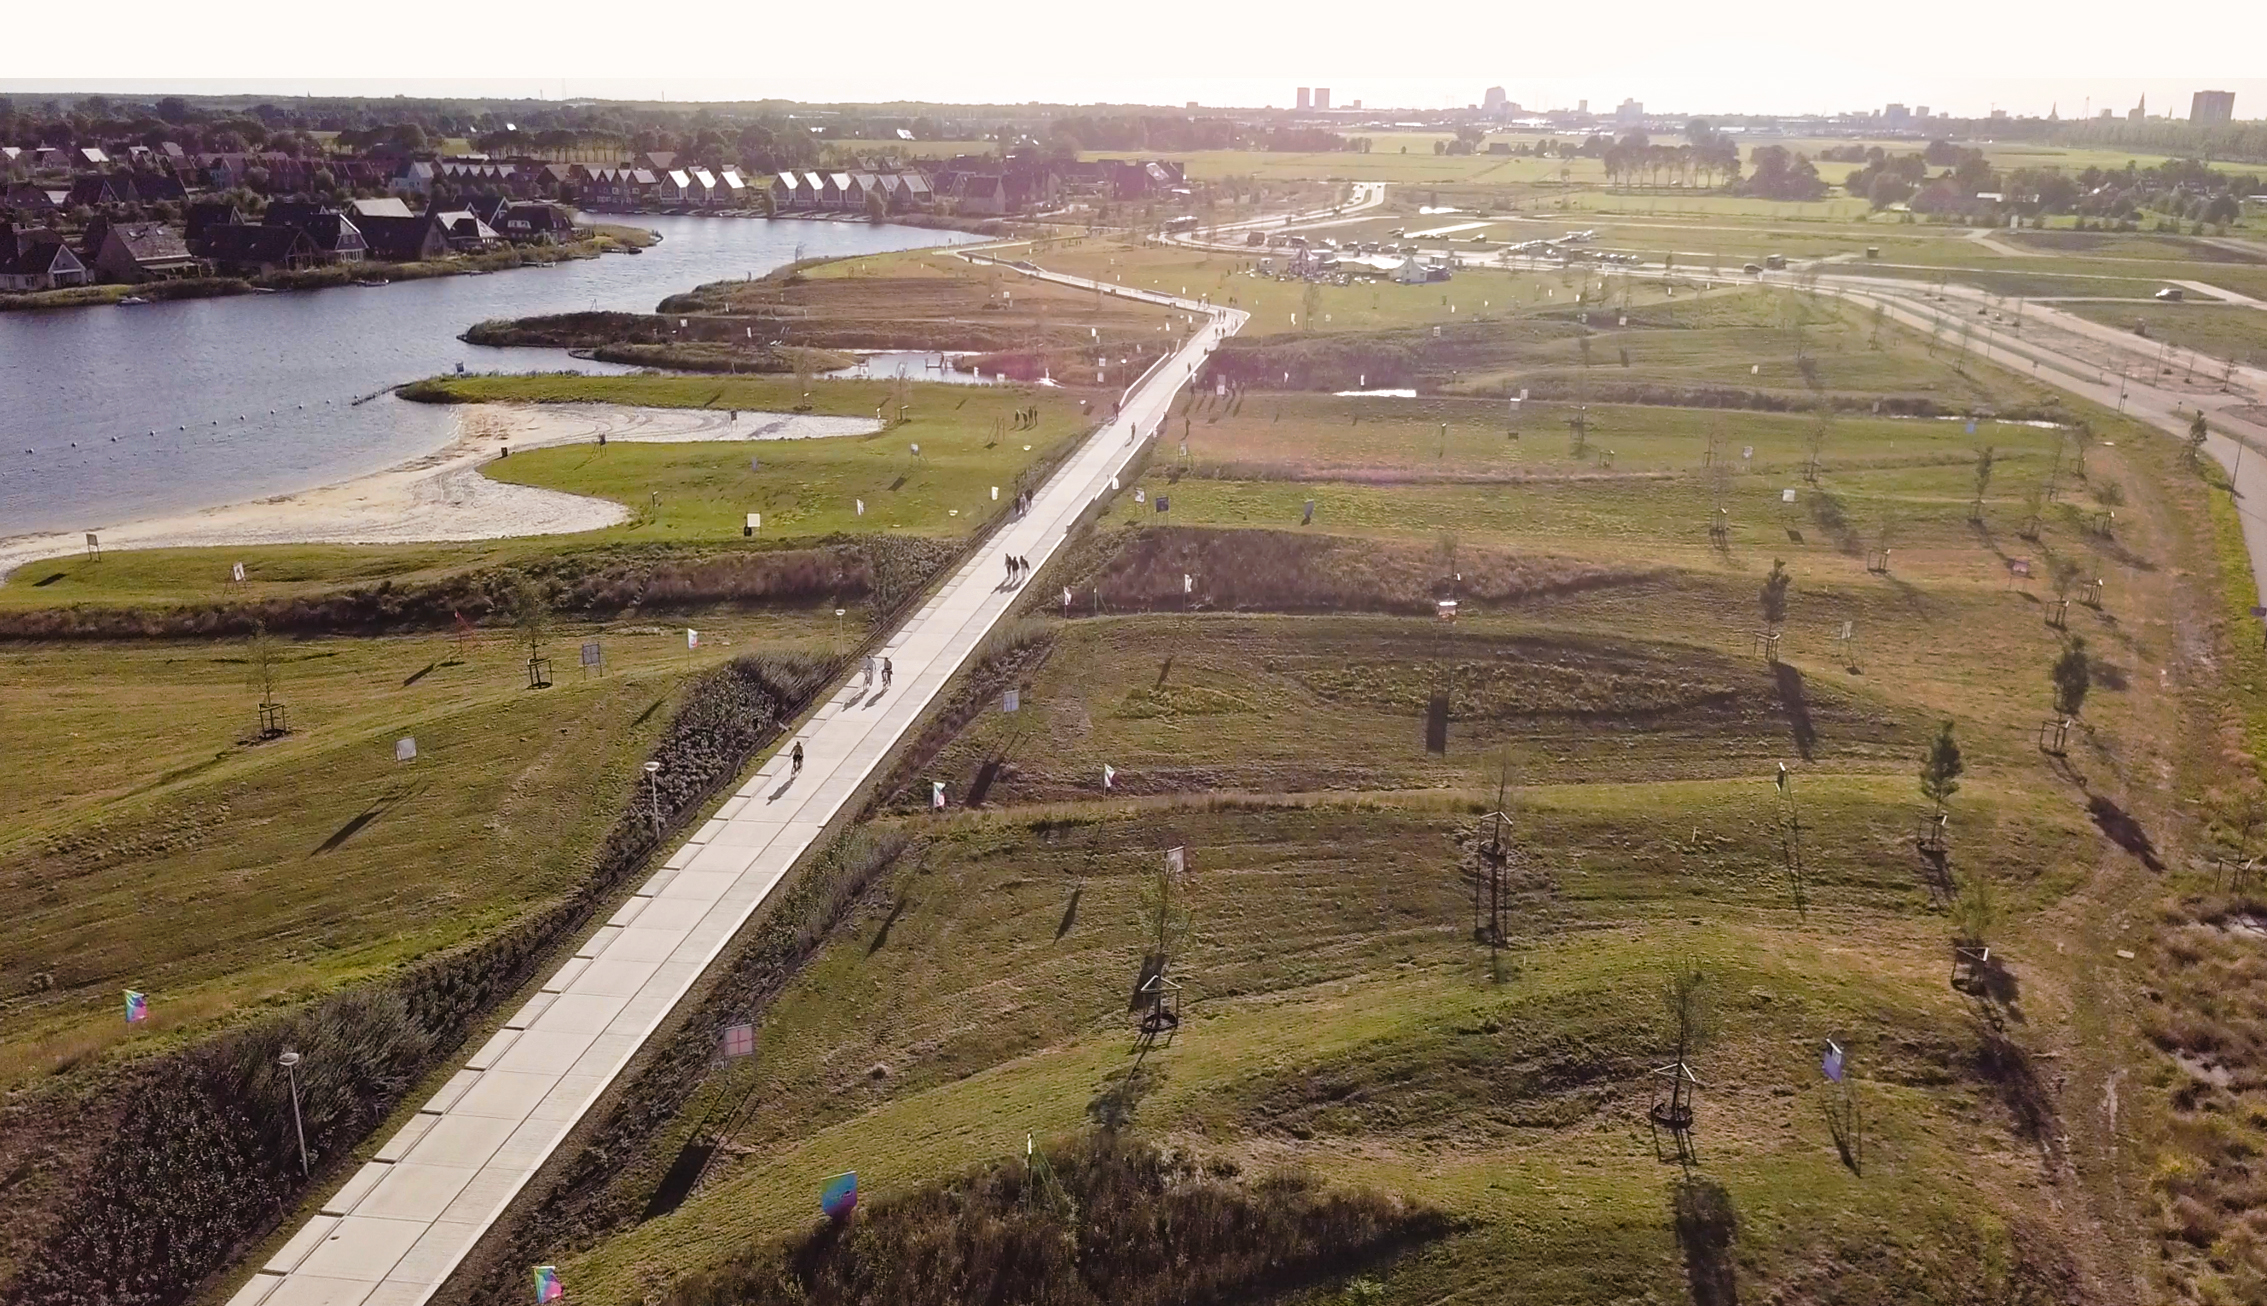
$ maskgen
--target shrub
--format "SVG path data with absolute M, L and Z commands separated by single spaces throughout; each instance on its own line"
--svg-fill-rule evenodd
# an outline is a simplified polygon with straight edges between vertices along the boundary
M 896 1306 L 954 1306 L 969 1302 L 1206 1306 L 1276 1295 L 1328 1276 L 1364 1268 L 1399 1250 L 1446 1235 L 1454 1226 L 1446 1215 L 1372 1191 L 1328 1191 L 1303 1174 L 1275 1174 L 1250 1183 L 1209 1175 L 1191 1159 L 1122 1136 L 1098 1133 L 1044 1150 L 1036 1160 L 998 1163 L 861 1208 L 853 1221 L 826 1224 L 780 1248 L 753 1249 L 674 1288 L 666 1306 L 739 1306 L 889 1302 Z

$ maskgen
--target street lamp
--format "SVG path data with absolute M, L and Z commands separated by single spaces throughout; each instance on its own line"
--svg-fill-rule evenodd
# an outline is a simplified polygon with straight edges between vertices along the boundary
M 307 1146 L 305 1140 L 298 1092 L 296 1086 L 296 1067 L 302 1059 L 300 1054 L 294 1050 L 286 1050 L 278 1057 L 278 1064 L 286 1070 L 289 1082 L 295 1129 L 302 1165 L 303 1179 L 311 1175 Z
M 658 838 L 661 828 L 661 820 L 658 803 L 658 784 L 657 773 L 662 767 L 658 761 L 648 760 L 642 766 L 648 778 L 650 811 L 655 833 Z

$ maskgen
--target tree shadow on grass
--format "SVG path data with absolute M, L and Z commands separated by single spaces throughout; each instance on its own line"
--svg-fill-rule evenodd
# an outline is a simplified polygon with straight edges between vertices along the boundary
M 1811 760 L 1816 739 L 1815 726 L 1808 706 L 1803 677 L 1799 670 L 1789 663 L 1776 663 L 1773 669 L 1780 706 L 1788 722 L 1794 743 L 1801 758 Z
M 1716 1181 L 1690 1174 L 1676 1184 L 1671 1194 L 1674 1228 L 1685 1262 L 1694 1306 L 1736 1306 L 1738 1299 L 1733 1247 L 1737 1237 L 1737 1218 L 1729 1193 Z
M 2153 872 L 2161 872 L 2164 868 L 2150 837 L 2139 821 L 2107 796 L 2095 795 L 2089 798 L 2088 811 L 2098 828 L 2117 845 L 2138 858 Z

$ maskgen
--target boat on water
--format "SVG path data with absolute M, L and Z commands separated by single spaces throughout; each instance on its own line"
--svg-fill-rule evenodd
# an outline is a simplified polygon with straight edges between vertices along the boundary
M 118 306 L 137 305 L 142 305 L 150 303 L 149 299 L 142 297 L 129 295 L 122 297 L 115 302 Z

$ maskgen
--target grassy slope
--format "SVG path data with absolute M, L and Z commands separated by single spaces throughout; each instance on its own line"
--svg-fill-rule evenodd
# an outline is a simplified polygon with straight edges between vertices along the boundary
M 704 647 L 689 653 L 678 628 L 563 629 L 547 650 L 563 664 L 551 691 L 525 689 L 524 651 L 500 633 L 484 637 L 461 660 L 443 637 L 310 641 L 285 645 L 278 680 L 295 732 L 281 741 L 251 744 L 253 693 L 241 644 L 169 643 L 16 647 L 0 659 L 0 748 L 47 763 L 47 783 L 10 789 L 0 808 L 0 884 L 17 903 L 0 932 L 0 1082 L 65 1067 L 105 1048 L 193 1031 L 245 1007 L 321 991 L 473 936 L 562 891 L 581 876 L 669 715 L 675 689 L 687 675 L 751 648 L 823 645 L 834 637 L 827 617 L 817 614 L 703 619 Z M 117 1020 L 117 991 L 128 986 L 151 993 L 153 1020 L 130 1032 Z M 602 679 L 572 668 L 581 638 L 600 639 L 609 663 Z M 418 739 L 418 761 L 396 765 L 392 743 L 405 734 Z
M 2041 619 L 2048 582 L 2011 588 L 2002 559 L 2059 555 L 2110 582 L 2105 611 L 2072 610 L 2100 661 L 2083 766 L 2116 774 L 2166 745 L 2170 702 L 2141 674 L 2168 657 L 2174 519 L 2149 484 L 2163 460 L 2096 443 L 2083 490 L 2066 466 L 2040 542 L 2014 539 L 2025 494 L 2055 462 L 2056 435 L 2025 426 L 1840 419 L 1821 481 L 1780 521 L 1777 490 L 1798 480 L 1806 419 L 1708 411 L 1606 409 L 1642 478 L 1607 474 L 1557 432 L 1509 443 L 1485 418 L 1453 428 L 1444 458 L 1432 406 L 1255 394 L 1190 413 L 1190 475 L 1160 457 L 1146 486 L 1173 496 L 1171 520 L 1294 529 L 1301 499 L 1318 500 L 1317 527 L 1422 549 L 1437 538 L 1634 573 L 1633 582 L 1481 606 L 1451 631 L 1425 619 L 1203 613 L 1055 620 L 1036 598 L 1051 648 L 1021 672 L 1023 711 L 979 713 L 915 773 L 963 795 L 994 765 L 986 812 L 936 820 L 911 805 L 896 814 L 929 842 L 766 1016 L 758 1057 L 713 1081 L 687 1118 L 732 1111 L 730 1163 L 683 1208 L 584 1253 L 567 1272 L 596 1301 L 637 1299 L 727 1249 L 806 1221 L 819 1177 L 853 1166 L 884 1192 L 1012 1149 L 1020 1132 L 1070 1130 L 1131 1059 L 1123 1009 L 1142 945 L 1143 876 L 1164 846 L 1190 847 L 1189 1027 L 1147 1063 L 1160 1077 L 1139 1118 L 1167 1139 L 1257 1166 L 1291 1162 L 1435 1200 L 1479 1223 L 1384 1276 L 1384 1300 L 1586 1301 L 1683 1297 L 1699 1272 L 1670 1229 L 1672 1168 L 1657 1162 L 1644 1120 L 1649 1067 L 1662 1056 L 1657 977 L 1680 954 L 1712 968 L 1724 1032 L 1703 1061 L 1701 1164 L 1738 1212 L 1728 1273 L 1764 1296 L 1861 1302 L 2047 1300 L 2101 1268 L 2067 1147 L 2098 1147 L 2095 1124 L 2074 1114 L 2034 1128 L 1978 1067 L 1974 1015 L 1946 986 L 1944 903 L 1912 850 L 1914 758 L 1933 720 L 1958 719 L 1971 770 L 1955 809 L 1953 875 L 1988 878 L 2002 897 L 2022 1042 L 2085 1049 L 2080 1078 L 2134 1062 L 2131 1026 L 2095 1008 L 2108 942 L 2087 923 L 2129 865 L 2091 830 L 2082 796 L 2031 747 L 2059 634 Z M 1472 783 L 1488 747 L 1508 741 L 1522 766 L 1513 948 L 1500 987 L 1468 937 Z M 1825 1037 L 1854 1050 L 1867 1122 L 1862 1177 L 1836 1159 L 1815 1062 Z M 1710 428 L 1755 445 L 1762 471 L 1733 479 L 1734 547 L 1708 547 L 1699 452 Z M 1753 657 L 1757 583 L 1776 553 L 1798 574 L 1786 645 L 1797 701 Z M 1777 796 L 1765 778 L 1779 759 L 1794 765 L 1807 835 L 1801 909 L 1780 863 Z M 1459 666 L 1448 756 L 1422 751 L 1423 702 L 1444 659 Z M 1966 523 L 1975 443 L 2001 450 L 1982 531 Z M 2114 541 L 2081 529 L 2113 481 L 2133 491 Z M 1884 578 L 1863 567 L 1885 511 L 1894 520 L 1897 566 Z M 1859 624 L 1861 675 L 1831 638 L 1842 619 Z M 2137 429 L 2090 411 L 2095 439 L 2146 440 Z M 1108 520 L 1129 531 L 1158 517 L 1123 496 Z M 1097 793 L 1102 762 L 1121 768 L 1120 796 Z M 2015 394 L 2013 379 L 1983 374 L 1960 382 Z M 1233 532 L 1209 560 L 1236 565 Z
M 36 608 L 71 603 L 142 603 L 285 597 L 390 580 L 401 583 L 563 552 L 671 544 L 738 545 L 746 512 L 764 512 L 766 542 L 864 529 L 956 537 L 997 512 L 988 488 L 999 484 L 1005 502 L 1019 473 L 1062 449 L 1099 419 L 1062 391 L 845 380 L 815 382 L 810 394 L 813 412 L 870 418 L 878 406 L 906 404 L 911 419 L 878 435 L 817 440 L 555 446 L 489 462 L 483 470 L 498 479 L 614 499 L 633 509 L 634 519 L 615 527 L 569 536 L 447 544 L 349 546 L 303 545 L 110 552 L 97 564 L 75 556 L 29 566 L 0 591 L 0 604 Z M 442 377 L 429 384 L 464 402 L 593 403 L 770 411 L 792 410 L 800 399 L 792 378 L 541 375 Z M 227 585 L 230 561 L 246 563 L 246 586 Z M 1015 413 L 1036 408 L 1036 424 L 1018 430 Z M 859 496 L 868 502 L 863 519 L 853 509 Z

